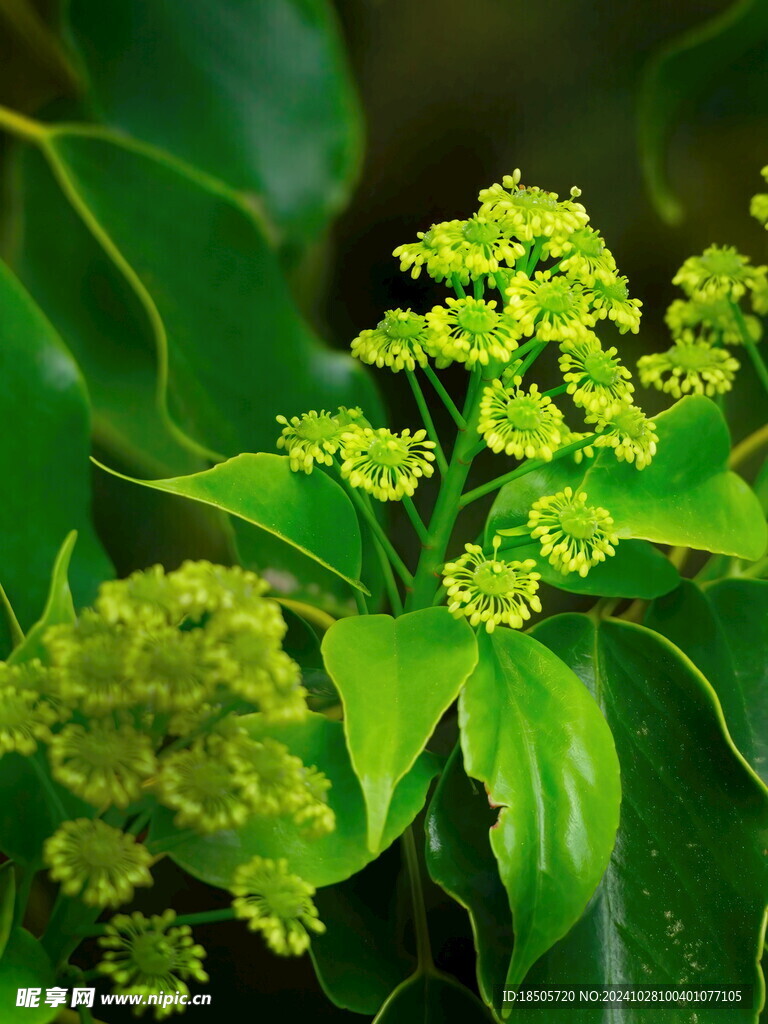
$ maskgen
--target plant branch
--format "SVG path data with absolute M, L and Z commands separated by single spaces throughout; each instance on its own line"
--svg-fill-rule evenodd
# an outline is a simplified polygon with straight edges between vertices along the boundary
M 759 352 L 750 333 L 742 311 L 738 303 L 731 301 L 730 305 L 742 338 L 743 343 L 751 359 L 758 377 L 768 394 L 768 367 Z
M 731 469 L 735 469 L 761 449 L 768 446 L 768 423 L 754 432 L 744 439 L 732 449 L 729 460 L 729 465 Z
M 447 462 L 433 420 L 423 393 L 414 371 L 406 369 L 406 374 L 429 438 L 434 443 L 437 463 L 441 474 L 445 473 L 447 469 Z
M 412 498 L 405 494 L 402 499 L 402 503 L 417 534 L 422 545 L 427 544 L 429 539 L 427 530 L 416 508 Z
M 460 508 L 464 508 L 476 500 L 496 490 L 510 482 L 537 469 L 546 467 L 555 461 L 592 444 L 599 435 L 594 434 L 559 449 L 551 460 L 537 459 L 530 459 L 517 468 L 466 493 L 461 497 Z
M 410 825 L 401 837 L 407 870 L 411 888 L 418 963 L 419 969 L 428 970 L 434 967 L 422 886 L 420 864 L 413 834 L 413 829 Z
M 413 583 L 413 578 L 381 526 L 372 510 L 365 502 L 355 488 L 347 485 L 347 492 L 387 555 L 394 569 L 407 587 Z
M 430 365 L 426 364 L 422 369 L 437 393 L 457 427 L 462 430 L 466 428 L 466 423 L 462 415 L 437 375 Z

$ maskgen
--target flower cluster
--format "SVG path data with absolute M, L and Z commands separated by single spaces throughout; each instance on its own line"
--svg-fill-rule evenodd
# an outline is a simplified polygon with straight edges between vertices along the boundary
M 471 429 L 491 451 L 518 458 L 553 459 L 560 449 L 579 442 L 573 456 L 579 461 L 592 457 L 600 446 L 641 469 L 649 464 L 655 451 L 655 431 L 634 403 L 632 379 L 615 346 L 605 348 L 595 331 L 609 325 L 622 333 L 638 331 L 641 311 L 601 234 L 591 226 L 577 188 L 564 200 L 555 193 L 522 184 L 519 170 L 478 193 L 479 208 L 465 220 L 439 222 L 393 251 L 403 270 L 418 278 L 422 271 L 454 288 L 456 295 L 422 313 L 408 309 L 389 309 L 375 328 L 362 330 L 351 342 L 352 354 L 366 364 L 408 374 L 418 401 L 420 373 L 445 394 L 435 372 L 457 362 L 483 381 L 468 406 Z M 277 417 L 283 428 L 278 444 L 288 455 L 292 469 L 310 472 L 314 464 L 333 467 L 346 485 L 384 502 L 412 497 L 421 480 L 430 477 L 442 457 L 431 422 L 425 421 L 426 430 L 396 432 L 370 426 L 359 410 L 340 410 L 338 414 L 311 412 L 291 418 Z M 591 431 L 568 430 L 554 396 L 522 384 L 526 371 L 551 341 L 559 347 L 564 386 L 553 391 L 567 394 Z
M 265 595 L 266 583 L 252 572 L 190 561 L 172 573 L 159 567 L 102 585 L 95 605 L 72 623 L 52 626 L 44 633 L 45 663 L 0 664 L 0 752 L 34 753 L 40 743 L 46 746 L 52 779 L 101 813 L 113 807 L 120 814 L 109 821 L 138 819 L 157 802 L 175 812 L 175 825 L 202 833 L 237 827 L 254 815 L 285 815 L 317 835 L 332 830 L 335 820 L 326 800 L 327 780 L 280 743 L 249 733 L 247 713 L 260 712 L 261 722 L 298 721 L 307 714 L 299 668 L 281 648 L 286 627 L 278 604 Z M 65 893 L 94 905 L 116 905 L 130 899 L 134 886 L 151 884 L 149 851 L 131 835 L 95 817 L 65 822 L 45 844 L 45 861 Z
M 443 569 L 443 583 L 449 599 L 449 609 L 456 618 L 467 617 L 473 627 L 482 625 L 490 634 L 498 624 L 519 629 L 530 617 L 532 612 L 541 612 L 541 604 L 537 594 L 540 573 L 534 572 L 535 560 L 507 561 L 498 558 L 498 551 L 502 537 L 495 535 L 492 554 L 486 555 L 480 545 L 465 544 L 465 552 L 453 561 L 446 563 Z
M 759 319 L 744 309 L 742 303 L 749 298 L 753 313 L 768 314 L 768 266 L 753 266 L 749 259 L 730 246 L 710 245 L 704 252 L 685 261 L 672 281 L 685 292 L 685 298 L 674 300 L 667 310 L 666 321 L 674 343 L 666 352 L 642 356 L 637 363 L 641 382 L 679 398 L 687 394 L 714 396 L 730 391 L 740 364 L 726 347 L 755 345 L 761 340 L 762 328 Z M 764 222 L 768 219 L 768 196 L 756 195 L 752 202 L 752 213 Z
M 104 957 L 97 967 L 98 972 L 113 980 L 117 994 L 130 993 L 146 997 L 174 991 L 188 996 L 189 990 L 186 982 L 191 979 L 205 984 L 209 979 L 202 963 L 206 955 L 204 948 L 195 942 L 189 926 L 175 924 L 176 914 L 172 909 L 148 918 L 138 912 L 116 915 L 106 926 L 104 935 L 98 939 Z M 156 1008 L 155 1018 L 162 1019 L 176 1012 L 183 1012 L 183 1003 L 172 1003 L 167 1006 L 161 1001 Z

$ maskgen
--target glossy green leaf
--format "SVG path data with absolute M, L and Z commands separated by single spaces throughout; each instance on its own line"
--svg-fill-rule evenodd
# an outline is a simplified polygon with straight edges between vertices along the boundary
M 16 900 L 16 889 L 14 865 L 12 861 L 8 861 L 0 867 L 0 961 L 1 961 L 9 939 L 13 925 Z
M 426 863 L 431 878 L 468 911 L 477 953 L 477 977 L 481 996 L 491 1006 L 505 981 L 513 944 L 512 919 L 507 897 L 489 839 L 489 831 L 498 813 L 490 808 L 483 787 L 468 777 L 463 768 L 461 749 L 458 744 L 442 773 L 429 807 L 426 822 Z
M 197 471 L 205 466 L 174 434 L 158 403 L 158 353 L 150 319 L 137 294 L 63 195 L 44 158 L 35 147 L 26 146 L 19 151 L 21 159 L 17 170 L 22 182 L 22 235 L 14 260 L 14 270 L 56 328 L 76 360 L 85 379 L 91 401 L 93 433 L 102 449 L 118 456 L 124 464 L 150 476 L 166 476 Z
M 309 475 L 290 471 L 288 457 L 260 453 L 240 455 L 205 471 L 187 476 L 162 480 L 136 480 L 110 470 L 115 475 L 143 486 L 193 499 L 237 516 L 290 544 L 361 590 L 365 589 L 358 579 L 361 568 L 361 539 L 356 513 L 347 495 L 337 483 L 320 470 Z
M 477 662 L 477 650 L 474 635 L 466 621 L 454 619 L 445 607 L 416 611 L 396 618 L 386 615 L 358 616 L 337 621 L 323 637 L 322 651 L 326 669 L 339 691 L 344 707 L 344 727 L 352 764 L 362 786 L 368 814 L 368 841 L 371 849 L 379 848 L 393 794 L 399 781 L 408 772 L 427 743 L 444 711 L 450 706 Z
M 393 798 L 380 846 L 373 852 L 368 849 L 365 808 L 362 791 L 353 771 L 345 743 L 342 724 L 311 712 L 303 723 L 279 726 L 263 724 L 259 715 L 248 716 L 247 725 L 253 737 L 268 736 L 284 744 L 307 765 L 314 765 L 330 779 L 329 804 L 336 814 L 336 830 L 328 836 L 312 839 L 289 819 L 255 817 L 239 830 L 222 832 L 202 838 L 193 838 L 181 843 L 176 842 L 171 813 L 161 813 L 152 823 L 152 839 L 160 847 L 166 839 L 170 856 L 192 875 L 216 886 L 227 887 L 236 867 L 256 855 L 287 858 L 291 869 L 315 886 L 327 886 L 342 881 L 359 871 L 401 834 L 423 806 L 429 784 L 437 770 L 437 759 L 424 753 L 398 786 Z
M 77 531 L 71 531 L 57 555 L 53 568 L 48 595 L 41 617 L 28 632 L 23 642 L 16 648 L 8 659 L 9 663 L 20 663 L 36 658 L 45 660 L 45 651 L 42 640 L 44 634 L 49 626 L 74 622 L 76 615 L 68 578 L 70 564 L 77 538 Z
M 713 608 L 728 645 L 736 681 L 745 705 L 752 743 L 751 763 L 763 780 L 768 785 L 768 580 L 722 580 L 704 589 L 708 601 Z
M 402 941 L 405 918 L 402 903 L 411 899 L 405 886 L 398 886 L 400 861 L 394 848 L 347 881 L 318 890 L 314 899 L 321 919 L 326 928 L 325 934 L 313 937 L 309 951 L 318 980 L 326 995 L 339 1007 L 370 1016 L 375 1015 L 392 991 L 414 971 L 416 959 L 404 950 Z
M 98 129 L 83 127 L 39 128 L 35 137 L 70 203 L 135 293 L 151 325 L 159 362 L 159 398 L 175 426 L 203 452 L 224 457 L 270 445 L 279 432 L 274 417 L 279 413 L 292 414 L 315 408 L 363 403 L 373 418 L 379 413 L 373 387 L 362 368 L 346 355 L 323 350 L 298 314 L 277 262 L 251 207 L 232 191 L 145 146 Z
M 483 782 L 494 805 L 501 807 L 497 823 L 491 829 L 491 844 L 512 911 L 515 943 L 506 979 L 507 988 L 519 985 L 534 962 L 575 924 L 600 880 L 612 850 L 618 822 L 621 793 L 618 761 L 609 729 L 597 705 L 570 668 L 532 637 L 503 627 L 490 635 L 480 635 L 478 665 L 463 691 L 459 703 L 461 742 L 467 774 Z
M 0 440 L 0 475 L 7 482 L 0 507 L 0 534 L 2 538 L 0 580 L 23 629 L 28 628 L 36 619 L 45 601 L 51 565 L 68 531 L 77 528 L 81 538 L 71 567 L 71 582 L 76 604 L 88 603 L 94 596 L 98 583 L 113 572 L 90 523 L 89 417 L 87 399 L 76 365 L 47 320 L 5 266 L 0 263 L 0 411 L 6 427 Z
M 572 460 L 558 460 L 549 467 L 528 474 L 502 488 L 489 514 L 487 536 L 500 528 L 515 527 L 526 521 L 531 505 L 541 496 L 558 492 L 566 486 L 585 491 L 591 503 L 609 509 L 620 538 L 638 538 L 664 544 L 681 545 L 753 559 L 763 556 L 768 538 L 765 519 L 756 496 L 742 478 L 727 470 L 730 442 L 727 426 L 715 403 L 704 397 L 686 397 L 655 418 L 659 440 L 657 453 L 650 466 L 640 471 L 626 463 L 618 463 L 609 449 L 577 466 Z
M 683 112 L 716 86 L 759 41 L 768 40 L 768 7 L 759 0 L 737 0 L 715 16 L 662 46 L 647 64 L 641 84 L 638 120 L 640 150 L 646 183 L 659 214 L 670 223 L 678 222 L 683 216 L 683 207 L 667 177 L 667 146 L 674 130 L 682 121 Z
M 612 730 L 621 762 L 623 797 L 621 820 L 614 853 L 597 895 L 576 927 L 536 965 L 527 980 L 528 985 L 595 984 L 754 985 L 755 1009 L 725 1008 L 700 1016 L 700 1021 L 754 1022 L 763 996 L 763 980 L 757 966 L 762 949 L 767 882 L 768 802 L 766 790 L 736 750 L 725 732 L 721 708 L 708 682 L 669 641 L 640 626 L 570 614 L 555 617 L 535 628 L 534 634 L 571 665 L 601 705 Z M 572 1024 L 607 1024 L 615 1011 L 599 1006 L 579 1006 L 570 1011 Z M 623 1024 L 649 1024 L 648 1008 L 634 1005 L 621 1010 Z M 691 1010 L 667 1010 L 662 1016 L 673 1024 L 691 1024 Z M 512 1019 L 539 1021 L 536 1011 L 518 1007 Z
M 46 1024 L 59 1016 L 61 1009 L 45 1005 L 46 988 L 54 986 L 56 979 L 52 964 L 38 940 L 23 928 L 15 928 L 11 935 L 4 953 L 0 959 L 0 1002 L 3 1024 Z M 17 1007 L 17 990 L 35 988 L 39 990 L 37 1007 Z
M 433 969 L 427 972 L 419 972 L 402 984 L 393 992 L 375 1019 L 374 1024 L 443 1024 L 488 1024 L 491 1018 L 488 1012 L 476 996 L 450 976 L 438 972 Z
M 744 757 L 754 765 L 754 744 L 751 726 L 748 720 L 745 698 L 736 676 L 732 652 L 718 617 L 708 600 L 696 584 L 684 579 L 676 590 L 651 604 L 644 619 L 645 625 L 666 637 L 688 656 L 707 679 L 717 694 L 732 738 Z M 759 613 L 750 624 L 758 627 L 754 640 L 749 638 L 750 657 L 756 661 L 768 653 L 768 648 L 760 649 L 760 633 L 767 634 L 768 626 L 759 621 Z M 735 609 L 736 615 L 743 616 L 746 608 L 740 600 Z M 761 667 L 763 673 L 768 674 L 768 665 Z M 768 613 L 768 607 L 763 603 L 763 611 Z M 743 597 L 743 592 L 732 596 Z
M 680 579 L 678 571 L 660 551 L 648 542 L 637 540 L 624 540 L 616 548 L 616 554 L 593 567 L 585 578 L 576 573 L 564 574 L 555 569 L 540 553 L 541 549 L 538 542 L 510 549 L 508 557 L 521 560 L 532 559 L 536 562 L 535 571 L 539 572 L 544 582 L 559 589 L 574 593 L 605 597 L 617 597 L 651 599 L 669 592 L 677 586 Z M 505 557 L 503 544 L 499 555 Z
M 97 110 L 110 123 L 170 151 L 237 188 L 262 194 L 268 209 L 280 225 L 295 234 L 315 231 L 344 202 L 359 162 L 361 143 L 360 117 L 332 7 L 326 0 L 220 0 L 214 6 L 202 0 L 186 0 L 181 6 L 169 0 L 138 5 L 130 0 L 115 0 L 107 6 L 97 0 L 71 0 L 70 27 L 90 79 L 90 95 Z

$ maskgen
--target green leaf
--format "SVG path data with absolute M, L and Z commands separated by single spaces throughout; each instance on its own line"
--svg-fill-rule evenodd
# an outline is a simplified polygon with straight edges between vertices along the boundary
M 661 47 L 648 63 L 641 84 L 638 114 L 639 141 L 646 184 L 659 214 L 670 223 L 680 222 L 684 208 L 669 183 L 666 168 L 666 150 L 673 131 L 681 122 L 683 113 L 705 94 L 712 91 L 755 46 L 768 38 L 768 7 L 758 0 L 738 0 L 725 10 Z
M 609 449 L 578 466 L 570 460 L 557 460 L 550 467 L 527 474 L 502 488 L 489 514 L 487 537 L 500 528 L 511 528 L 527 521 L 529 508 L 539 497 L 560 491 L 566 486 L 585 491 L 591 503 L 610 510 L 620 538 L 638 538 L 665 544 L 682 545 L 754 560 L 763 555 L 768 537 L 765 519 L 756 496 L 742 478 L 727 470 L 730 442 L 727 426 L 715 403 L 704 397 L 686 397 L 655 418 L 659 449 L 650 466 L 640 471 L 628 463 L 619 463 Z
M 488 1012 L 476 996 L 450 976 L 431 970 L 418 973 L 403 983 L 393 992 L 375 1019 L 374 1024 L 447 1024 L 488 1024 L 491 1018 Z
M 92 430 L 101 448 L 119 456 L 123 463 L 149 476 L 166 476 L 197 471 L 205 466 L 174 434 L 158 403 L 158 353 L 152 326 L 139 296 L 65 198 L 39 150 L 29 146 L 19 149 L 21 160 L 16 170 L 23 182 L 21 220 L 24 226 L 18 253 L 14 254 L 14 270 L 66 342 L 86 381 L 92 406 Z
M 732 579 L 719 582 L 705 588 L 704 593 L 714 611 L 727 642 L 737 685 L 744 703 L 749 724 L 752 751 L 749 759 L 761 778 L 768 784 L 768 581 Z M 738 738 L 732 728 L 737 743 Z
M 364 370 L 347 355 L 324 351 L 298 314 L 273 252 L 251 207 L 238 194 L 150 148 L 95 128 L 36 126 L 34 136 L 71 205 L 138 298 L 150 325 L 158 354 L 160 402 L 173 427 L 200 453 L 221 458 L 264 447 L 277 436 L 276 414 L 363 403 L 373 419 L 380 413 L 373 388 Z
M 591 617 L 571 614 L 555 617 L 535 628 L 535 635 L 572 666 L 598 700 L 612 729 L 621 765 L 623 793 L 622 815 L 614 853 L 598 893 L 580 923 L 538 963 L 527 980 L 529 985 L 595 984 L 754 985 L 755 1007 L 760 1007 L 764 990 L 758 963 L 763 941 L 768 835 L 768 799 L 765 789 L 726 736 L 720 705 L 707 681 L 669 641 L 642 627 L 616 621 L 595 622 Z M 605 1024 L 604 1006 L 579 1006 L 570 1011 L 572 1024 Z M 722 1009 L 711 1020 L 754 1022 L 758 1010 Z M 634 1004 L 621 1010 L 624 1024 L 648 1024 L 648 1009 Z M 692 1020 L 691 1011 L 665 1010 L 664 1019 L 683 1024 Z M 538 1021 L 536 1012 L 518 1006 L 514 1019 Z
M 427 837 L 426 862 L 430 877 L 469 912 L 477 955 L 477 978 L 481 994 L 487 1005 L 492 1005 L 505 981 L 513 944 L 512 918 L 507 897 L 489 839 L 489 830 L 498 814 L 489 807 L 484 789 L 464 773 L 460 747 L 458 743 L 441 776 L 429 807 L 425 829 Z
M 339 1007 L 370 1016 L 375 1015 L 392 991 L 413 972 L 416 960 L 402 949 L 402 934 L 405 918 L 398 895 L 398 877 L 401 861 L 393 854 L 386 853 L 346 882 L 318 890 L 315 897 L 320 919 L 326 927 L 324 935 L 314 936 L 309 950 L 318 980 L 327 997 Z
M 576 923 L 602 876 L 614 845 L 621 798 L 618 761 L 609 729 L 595 702 L 571 670 L 540 643 L 526 635 L 504 628 L 479 636 L 479 662 L 458 702 L 461 740 L 467 774 L 483 782 L 494 805 L 502 807 L 496 824 L 491 829 L 491 844 L 512 911 L 515 943 L 505 986 L 519 986 L 532 964 Z
M 23 629 L 27 629 L 36 619 L 45 600 L 51 566 L 64 537 L 75 527 L 79 532 L 80 540 L 70 575 L 76 604 L 91 602 L 99 582 L 113 573 L 90 522 L 89 462 L 89 427 L 87 398 L 76 365 L 47 320 L 5 266 L 0 263 L 0 412 L 5 425 L 0 442 L 0 476 L 6 481 L 0 513 L 3 555 L 0 575 L 4 589 Z
M 543 582 L 565 591 L 596 596 L 651 599 L 669 592 L 677 586 L 680 579 L 678 571 L 660 551 L 648 542 L 637 540 L 624 540 L 616 548 L 616 554 L 591 568 L 587 576 L 582 578 L 578 573 L 564 574 L 555 569 L 546 558 L 542 558 L 540 544 L 536 542 L 509 550 L 509 557 L 518 560 L 533 559 L 536 563 L 535 571 L 540 572 Z M 501 557 L 505 556 L 504 546 L 499 549 Z
M 210 884 L 226 888 L 231 881 L 235 868 L 256 855 L 274 858 L 285 857 L 293 871 L 316 887 L 335 884 L 358 872 L 401 835 L 423 805 L 429 784 L 437 771 L 437 760 L 431 755 L 424 753 L 398 786 L 393 798 L 380 846 L 372 853 L 366 841 L 366 816 L 362 790 L 350 764 L 342 724 L 311 712 L 304 722 L 281 726 L 264 724 L 258 714 L 243 720 L 254 738 L 269 737 L 284 744 L 307 765 L 315 766 L 330 779 L 329 804 L 336 816 L 336 830 L 328 836 L 312 839 L 289 819 L 255 817 L 239 830 L 223 832 L 178 843 L 170 812 L 160 813 L 152 823 L 151 839 L 161 849 L 166 838 L 170 857 L 191 874 Z
M 343 204 L 357 170 L 361 147 L 361 120 L 331 4 L 323 0 L 220 0 L 213 6 L 205 0 L 187 0 L 180 6 L 171 0 L 136 5 L 132 0 L 115 0 L 107 6 L 97 0 L 75 0 L 69 5 L 72 34 L 90 79 L 89 94 L 98 112 L 113 125 L 168 150 L 241 190 L 262 193 L 269 211 L 282 227 L 295 234 L 314 232 Z
M 717 694 L 732 738 L 745 758 L 754 765 L 754 741 L 747 715 L 745 696 L 737 680 L 733 660 L 734 653 L 729 644 L 718 617 L 707 598 L 695 583 L 684 579 L 678 588 L 667 596 L 652 603 L 647 610 L 644 621 L 645 625 L 666 637 L 688 656 L 707 679 Z M 749 624 L 757 627 L 754 638 L 749 633 L 747 645 L 749 653 L 742 657 L 760 663 L 768 651 L 760 642 L 761 632 L 768 638 L 768 627 L 760 617 L 760 611 L 768 613 L 765 602 L 760 602 L 759 592 L 757 613 Z M 739 616 L 745 615 L 747 604 L 740 599 L 747 596 L 742 592 L 731 595 L 739 600 L 734 609 Z M 759 671 L 763 678 L 768 678 L 768 665 L 759 664 Z
M 398 783 L 409 771 L 432 734 L 443 712 L 450 706 L 477 662 L 475 636 L 465 620 L 455 620 L 445 607 L 415 611 L 395 619 L 387 615 L 358 616 L 337 621 L 323 637 L 322 652 L 326 668 L 340 693 L 344 707 L 344 725 L 351 761 L 363 788 L 368 816 L 368 842 L 371 849 L 379 848 L 393 793 Z
M 21 663 L 36 658 L 45 660 L 46 654 L 42 639 L 47 628 L 56 624 L 73 623 L 76 616 L 68 579 L 69 566 L 77 538 L 77 531 L 71 531 L 63 543 L 54 563 L 47 600 L 41 617 L 29 631 L 24 640 L 12 653 L 8 659 L 9 663 Z
M 17 927 L 12 933 L 0 961 L 0 1004 L 3 1008 L 3 1024 L 47 1024 L 59 1015 L 61 1009 L 44 1005 L 45 989 L 55 986 L 56 978 L 52 964 L 40 943 L 29 932 Z M 16 1007 L 17 991 L 22 988 L 39 988 L 39 1007 Z
M 6 948 L 13 926 L 16 898 L 16 889 L 14 865 L 12 861 L 8 861 L 0 867 L 0 963 Z
M 136 480 L 102 466 L 106 470 L 123 479 L 157 490 L 193 499 L 239 517 L 290 544 L 359 589 L 365 591 L 358 578 L 361 570 L 361 538 L 356 514 L 348 497 L 337 483 L 320 470 L 309 475 L 290 471 L 288 457 L 263 453 L 240 455 L 205 471 L 187 476 L 162 480 Z
M 652 604 L 646 614 L 646 625 L 670 639 L 693 661 L 717 692 L 731 736 L 741 752 L 764 781 L 768 783 L 768 582 L 754 579 L 726 579 L 700 589 L 690 581 L 684 581 L 679 590 Z

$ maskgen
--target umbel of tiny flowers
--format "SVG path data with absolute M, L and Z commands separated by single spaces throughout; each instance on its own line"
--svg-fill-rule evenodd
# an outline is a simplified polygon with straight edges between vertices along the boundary
M 580 282 L 561 275 L 553 277 L 550 270 L 536 271 L 534 278 L 530 279 L 524 272 L 518 272 L 512 277 L 506 291 L 509 302 L 508 310 L 519 322 L 521 332 L 529 337 L 535 335 L 541 341 L 563 341 L 583 337 L 587 328 L 594 326 L 594 317 L 589 311 L 589 298 Z
M 613 408 L 619 403 L 630 401 L 634 388 L 629 370 L 621 364 L 615 346 L 604 351 L 597 336 L 591 333 L 575 341 L 569 341 L 562 344 L 559 366 L 574 404 L 592 413 L 600 413 Z
M 642 356 L 637 363 L 641 382 L 646 386 L 651 385 L 678 398 L 685 394 L 712 395 L 728 393 L 740 364 L 726 349 L 716 347 L 704 340 L 697 339 L 691 331 L 685 331 L 671 348 L 665 352 Z
M 521 386 L 523 378 L 515 377 L 511 386 L 505 385 L 498 378 L 485 387 L 480 405 L 480 416 L 477 429 L 490 449 L 496 453 L 503 452 L 518 459 L 529 458 L 539 458 L 549 461 L 562 440 L 564 432 L 562 413 L 548 396 L 540 394 L 535 383 L 526 391 Z
M 731 246 L 711 245 L 701 255 L 689 257 L 683 264 L 673 279 L 673 283 L 680 286 L 688 296 L 699 301 L 709 302 L 719 299 L 725 299 L 736 302 L 749 290 L 764 287 L 768 270 L 765 266 L 754 267 L 748 259 Z
M 284 426 L 276 445 L 286 450 L 292 470 L 310 474 L 315 463 L 330 466 L 341 445 L 342 436 L 357 424 L 367 426 L 359 408 L 348 409 L 341 406 L 335 415 L 323 410 L 319 412 L 313 411 L 289 419 L 279 414 L 276 421 Z M 359 349 L 360 358 L 370 355 L 373 350 L 370 344 Z M 376 358 L 365 358 L 369 362 L 375 362 Z M 390 349 L 389 356 L 394 358 Z
M 532 505 L 529 513 L 528 524 L 533 539 L 540 542 L 542 555 L 561 573 L 578 572 L 580 576 L 586 577 L 591 567 L 605 560 L 606 556 L 612 556 L 619 541 L 611 515 L 606 509 L 588 504 L 588 498 L 585 492 L 575 493 L 569 486 L 560 493 L 540 498 Z
M 656 452 L 658 439 L 654 423 L 636 406 L 628 402 L 623 402 L 601 412 L 590 412 L 586 417 L 587 423 L 594 423 L 600 432 L 594 442 L 595 447 L 612 447 L 617 460 L 634 464 L 637 469 L 642 470 L 650 464 Z
M 249 930 L 259 931 L 272 951 L 283 956 L 298 956 L 305 952 L 310 943 L 310 932 L 321 935 L 325 930 L 312 899 L 316 890 L 295 874 L 289 873 L 286 859 L 273 860 L 257 856 L 237 869 L 230 887 L 234 897 L 233 906 L 236 916 L 247 921 Z
M 750 205 L 750 214 L 754 217 L 768 229 L 768 194 L 764 193 L 758 193 L 752 197 Z M 768 182 L 768 166 L 764 166 L 760 172 L 763 178 Z
M 0 668 L 0 755 L 11 752 L 27 755 L 34 754 L 39 742 L 47 742 L 51 736 L 51 727 L 58 719 L 57 710 L 36 690 L 23 687 L 24 675 L 21 666 L 10 666 L 2 664 Z
M 736 346 L 744 344 L 744 337 L 732 304 L 728 299 L 720 298 L 707 301 L 695 299 L 676 299 L 670 304 L 665 315 L 665 320 L 673 339 L 677 340 L 692 332 L 698 339 L 714 345 Z M 762 334 L 761 322 L 754 316 L 744 314 L 744 321 L 749 337 L 755 343 L 760 341 Z
M 148 850 L 131 835 L 126 834 L 98 819 L 81 819 L 66 821 L 44 844 L 44 861 L 50 869 L 51 878 L 61 884 L 62 891 L 68 896 L 80 898 L 85 904 L 93 906 L 116 906 L 131 900 L 135 886 L 150 886 L 152 882 L 150 871 L 151 857 Z
M 394 309 L 386 312 L 375 329 L 363 330 L 351 343 L 352 354 L 362 361 L 380 368 L 387 367 L 396 372 L 405 369 L 413 371 L 417 365 L 424 366 L 427 361 L 427 323 L 425 317 L 410 310 Z M 279 422 L 285 421 L 285 417 L 278 417 Z
M 435 442 L 427 440 L 426 430 L 417 430 L 413 434 L 407 429 L 398 434 L 384 428 L 373 429 L 367 428 L 346 433 L 343 440 L 341 474 L 353 487 L 362 489 L 380 501 L 400 500 L 405 495 L 412 496 L 422 478 L 432 476 Z
M 479 545 L 466 543 L 464 554 L 443 566 L 443 585 L 447 591 L 450 611 L 456 618 L 467 617 L 474 628 L 481 625 L 491 634 L 498 624 L 519 629 L 530 617 L 532 611 L 541 612 L 541 604 L 537 594 L 540 574 L 533 571 L 536 564 L 534 560 L 506 561 L 499 558 L 497 553 L 502 539 L 497 534 L 493 541 L 493 555 L 488 557 Z
M 448 297 L 445 306 L 435 306 L 426 316 L 429 332 L 426 344 L 430 355 L 435 357 L 439 365 L 447 365 L 452 361 L 463 362 L 469 369 L 478 364 L 487 366 L 490 360 L 508 361 L 517 347 L 520 332 L 517 321 L 511 316 L 496 310 L 496 300 L 487 301 L 470 297 L 456 298 Z
M 117 915 L 110 920 L 98 942 L 103 951 L 103 960 L 97 966 L 97 970 L 114 982 L 116 992 L 138 994 L 145 996 L 177 992 L 188 996 L 189 990 L 186 982 L 191 979 L 203 983 L 209 980 L 202 963 L 206 956 L 205 949 L 194 941 L 190 927 L 186 925 L 175 925 L 176 915 L 173 910 L 166 910 L 163 914 L 146 917 L 139 912 Z M 162 1002 L 155 1007 L 155 1015 L 158 1020 L 185 1009 L 183 1004 L 175 1002 L 165 1007 Z

